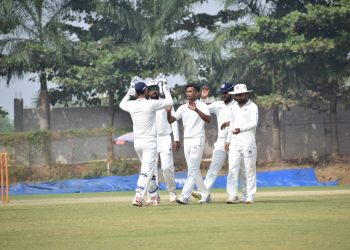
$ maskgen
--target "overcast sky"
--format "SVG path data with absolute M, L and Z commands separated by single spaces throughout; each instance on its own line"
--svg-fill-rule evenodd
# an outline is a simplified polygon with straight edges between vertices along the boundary
M 13 98 L 23 98 L 24 108 L 31 108 L 35 106 L 34 101 L 37 97 L 40 86 L 39 79 L 33 75 L 26 75 L 23 79 L 13 78 L 8 88 L 4 79 L 0 77 L 0 107 L 4 107 L 2 108 L 9 113 L 9 117 L 13 122 L 14 116 L 14 109 Z M 195 7 L 197 13 L 206 12 L 210 14 L 216 14 L 219 8 L 221 0 L 209 0 L 209 3 L 197 4 Z M 185 80 L 184 78 L 179 76 L 169 77 L 168 79 L 170 87 L 174 86 L 176 84 L 184 84 Z M 56 86 L 50 82 L 48 85 L 49 88 L 53 88 Z M 35 82 L 28 80 L 34 76 Z

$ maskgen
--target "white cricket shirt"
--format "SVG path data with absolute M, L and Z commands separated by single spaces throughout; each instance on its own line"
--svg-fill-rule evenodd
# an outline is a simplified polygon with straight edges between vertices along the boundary
M 130 96 L 127 94 L 122 100 L 120 104 L 120 108 L 130 113 L 133 123 L 133 129 L 134 137 L 137 138 L 152 137 L 156 137 L 156 127 L 155 123 L 156 115 L 156 111 L 163 109 L 168 106 L 173 106 L 173 101 L 170 93 L 165 93 L 165 99 L 159 100 L 148 100 L 144 98 L 134 100 L 130 100 Z
M 167 119 L 167 113 L 165 109 L 161 109 L 163 110 L 158 110 L 156 113 L 156 126 L 157 136 L 171 135 L 169 134 L 173 133 L 173 140 L 175 141 L 179 141 L 179 133 L 178 122 L 176 121 L 174 122 L 170 125 Z M 173 108 L 171 111 L 172 114 L 174 114 Z M 161 100 L 163 99 L 158 99 Z
M 228 133 L 228 127 L 222 130 L 221 125 L 225 122 L 226 122 L 230 121 L 232 112 L 232 107 L 235 102 L 233 99 L 231 102 L 226 105 L 224 101 L 217 101 L 208 105 L 209 112 L 212 113 L 216 114 L 217 119 L 218 131 L 218 138 L 226 138 Z
M 181 105 L 176 111 L 173 116 L 176 120 L 182 119 L 184 130 L 184 138 L 206 137 L 205 136 L 205 131 L 204 129 L 205 121 L 201 119 L 199 115 L 188 107 L 188 103 L 184 103 L 186 104 Z M 204 103 L 198 100 L 196 100 L 195 104 L 198 109 L 202 112 L 207 115 L 210 115 L 210 113 L 207 105 Z
M 256 129 L 258 122 L 258 109 L 257 105 L 250 100 L 240 108 L 239 104 L 236 102 L 233 104 L 229 129 L 228 136 L 226 141 L 233 145 L 243 146 L 250 147 L 256 147 L 256 142 L 255 137 L 256 133 Z M 230 132 L 236 128 L 240 128 L 240 133 L 235 135 Z

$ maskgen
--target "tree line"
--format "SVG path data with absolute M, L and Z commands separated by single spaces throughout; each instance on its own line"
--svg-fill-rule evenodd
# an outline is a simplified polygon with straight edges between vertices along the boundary
M 337 108 L 349 106 L 350 88 L 350 0 L 333 1 L 329 0 L 218 0 L 218 11 L 213 14 L 198 12 L 198 6 L 211 2 L 203 0 L 19 0 L 0 0 L 0 75 L 5 83 L 11 86 L 11 78 L 34 72 L 39 75 L 40 93 L 38 107 L 40 114 L 40 129 L 50 129 L 50 105 L 83 105 L 87 106 L 108 105 L 110 114 L 109 125 L 113 127 L 114 115 L 119 102 L 126 92 L 131 78 L 136 75 L 144 77 L 154 77 L 158 74 L 182 74 L 186 80 L 208 85 L 214 94 L 222 82 L 244 83 L 254 90 L 256 102 L 260 107 L 273 109 L 273 159 L 281 160 L 281 141 L 279 127 L 281 110 L 300 105 L 329 113 L 332 143 L 332 154 L 338 154 L 337 122 Z M 173 90 L 174 95 L 183 94 L 181 87 L 177 85 Z M 59 86 L 52 90 L 47 89 L 48 80 Z M 109 153 L 109 161 L 113 161 L 112 138 Z M 0 108 L 4 116 L 5 111 Z

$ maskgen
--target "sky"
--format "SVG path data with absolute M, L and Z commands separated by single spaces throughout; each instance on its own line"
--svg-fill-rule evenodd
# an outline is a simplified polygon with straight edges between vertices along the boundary
M 2 108 L 9 113 L 8 118 L 13 121 L 14 117 L 14 98 L 22 98 L 24 103 L 25 108 L 35 107 L 34 101 L 37 95 L 40 88 L 40 84 L 38 79 L 35 79 L 35 83 L 29 79 L 35 75 L 27 74 L 22 80 L 14 76 L 10 83 L 8 87 L 4 78 L 0 80 L 0 107 L 4 107 Z M 47 87 L 51 88 L 55 85 L 51 83 Z
M 7 86 L 5 79 L 0 77 L 0 107 L 4 107 L 2 108 L 9 113 L 8 117 L 12 122 L 14 118 L 14 98 L 22 98 L 23 102 L 24 108 L 31 108 L 35 107 L 35 100 L 38 94 L 40 87 L 39 78 L 33 74 L 29 74 L 20 79 L 14 77 L 11 82 L 9 86 Z M 220 4 L 220 0 L 210 0 L 202 4 L 198 4 L 194 6 L 195 12 L 200 13 L 205 12 L 209 14 L 214 14 L 218 11 Z M 185 78 L 179 75 L 167 77 L 170 88 L 176 85 L 175 84 L 181 85 L 185 83 Z M 48 88 L 54 88 L 56 85 L 52 83 L 48 83 Z M 35 82 L 29 80 L 34 77 Z

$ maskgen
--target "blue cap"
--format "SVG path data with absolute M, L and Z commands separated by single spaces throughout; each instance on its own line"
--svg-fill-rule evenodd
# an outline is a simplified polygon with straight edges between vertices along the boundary
M 222 83 L 220 90 L 220 94 L 222 94 L 232 91 L 234 88 L 233 84 L 228 82 L 227 82 L 223 84 Z
M 147 87 L 145 83 L 143 82 L 137 82 L 135 85 L 135 91 L 144 91 Z

